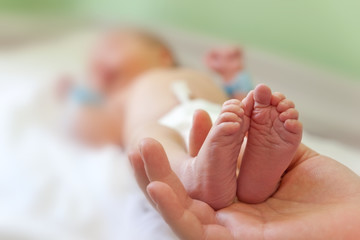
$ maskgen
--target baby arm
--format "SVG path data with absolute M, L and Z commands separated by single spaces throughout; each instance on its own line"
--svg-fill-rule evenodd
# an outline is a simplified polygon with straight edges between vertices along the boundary
M 119 135 L 118 128 L 115 124 L 114 114 L 110 107 L 106 106 L 105 102 L 101 95 L 84 86 L 76 85 L 73 83 L 75 82 L 68 78 L 62 78 L 56 89 L 59 100 L 62 100 L 65 104 L 65 118 L 67 118 L 65 122 L 68 122 L 67 126 L 71 136 L 81 142 L 91 146 L 101 146 L 110 143 L 119 143 Z
M 71 125 L 72 134 L 75 138 L 88 145 L 93 146 L 100 146 L 111 143 L 115 143 L 119 142 L 119 135 L 118 128 L 115 123 L 115 120 L 111 113 L 105 109 L 101 107 L 89 106 L 84 106 L 78 110 Z

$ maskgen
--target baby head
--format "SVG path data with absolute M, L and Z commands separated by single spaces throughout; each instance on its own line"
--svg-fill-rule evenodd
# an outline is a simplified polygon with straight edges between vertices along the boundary
M 91 59 L 91 68 L 94 79 L 94 85 L 98 90 L 106 93 L 117 87 L 124 86 L 143 73 L 154 68 L 165 68 L 175 66 L 175 61 L 171 51 L 164 42 L 154 35 L 145 31 L 132 29 L 126 29 L 124 30 L 118 30 L 107 33 L 99 42 L 94 49 Z

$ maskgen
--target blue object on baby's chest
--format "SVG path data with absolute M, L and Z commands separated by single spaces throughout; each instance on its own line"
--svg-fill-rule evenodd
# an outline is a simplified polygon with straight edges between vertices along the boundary
M 253 89 L 253 85 L 250 78 L 249 74 L 245 71 L 243 71 L 236 75 L 235 77 L 231 82 L 227 83 L 223 83 L 223 86 L 226 93 L 231 97 L 238 93 L 246 93 L 252 90 Z

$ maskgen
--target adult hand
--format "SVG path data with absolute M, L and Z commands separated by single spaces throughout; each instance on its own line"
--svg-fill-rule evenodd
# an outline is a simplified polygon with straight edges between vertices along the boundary
M 139 185 L 175 233 L 182 239 L 334 239 L 360 239 L 360 177 L 338 162 L 317 154 L 302 144 L 294 161 L 286 172 L 276 193 L 262 204 L 248 204 L 237 202 L 225 208 L 215 211 L 205 203 L 191 198 L 187 194 L 182 184 L 170 167 L 165 151 L 159 143 L 151 139 L 144 139 L 140 145 L 140 152 L 130 153 L 130 159 Z

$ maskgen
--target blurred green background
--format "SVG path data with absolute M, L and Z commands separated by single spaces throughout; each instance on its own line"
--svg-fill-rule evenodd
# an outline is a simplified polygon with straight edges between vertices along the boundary
M 67 19 L 109 20 L 144 22 L 179 28 L 208 35 L 240 42 L 258 48 L 284 55 L 354 77 L 360 82 L 360 0 L 354 0 L 264 0 L 159 0 L 65 0 L 0 0 L 0 8 L 2 13 L 32 16 L 49 16 Z

